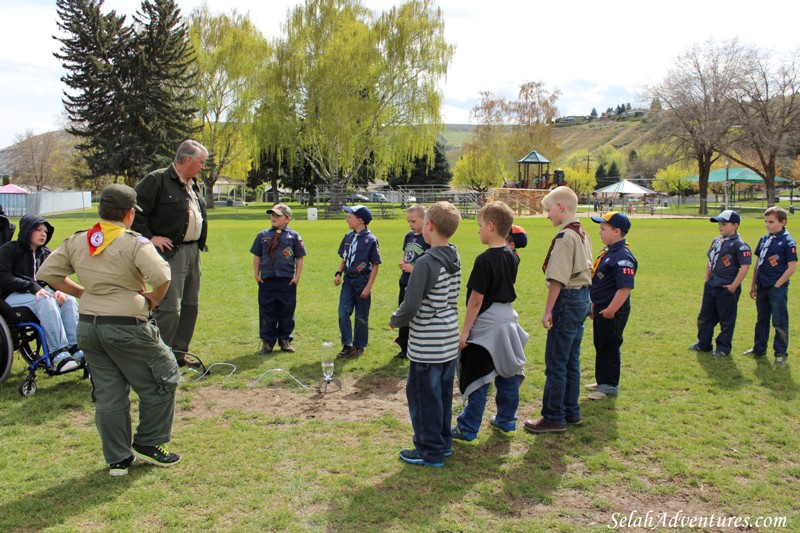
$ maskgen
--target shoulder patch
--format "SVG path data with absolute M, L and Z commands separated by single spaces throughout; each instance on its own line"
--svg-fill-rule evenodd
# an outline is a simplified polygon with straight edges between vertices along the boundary
M 634 267 L 634 263 L 626 259 L 624 259 L 617 262 L 617 265 L 623 267 L 633 268 Z

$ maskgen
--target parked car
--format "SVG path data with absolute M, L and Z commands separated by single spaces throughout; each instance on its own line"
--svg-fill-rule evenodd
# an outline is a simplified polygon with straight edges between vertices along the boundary
M 365 196 L 357 193 L 351 193 L 347 198 L 348 203 L 349 202 L 367 202 L 368 200 L 369 199 Z
M 375 202 L 385 202 L 387 201 L 386 196 L 382 193 L 380 193 L 374 192 L 370 194 L 370 201 Z

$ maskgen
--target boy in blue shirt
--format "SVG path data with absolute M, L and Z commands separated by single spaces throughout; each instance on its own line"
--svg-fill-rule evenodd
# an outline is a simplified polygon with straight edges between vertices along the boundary
M 398 306 L 403 302 L 409 279 L 415 262 L 430 246 L 424 239 L 422 232 L 425 214 L 425 208 L 420 204 L 415 204 L 408 208 L 406 217 L 410 230 L 405 236 L 403 246 L 403 256 L 398 266 L 402 272 L 399 282 L 399 291 Z M 407 360 L 407 351 L 409 331 L 408 326 L 401 326 L 398 332 L 398 337 L 394 340 L 400 347 L 400 351 L 395 355 L 395 359 Z
M 630 314 L 630 294 L 634 286 L 634 277 L 639 264 L 630 250 L 625 238 L 631 227 L 630 219 L 623 213 L 610 211 L 601 217 L 593 216 L 592 220 L 600 225 L 600 238 L 605 246 L 595 260 L 592 270 L 592 283 L 590 291 L 591 302 L 591 311 L 589 316 L 593 319 L 593 333 L 596 352 L 595 373 L 596 383 L 587 385 L 586 389 L 593 391 L 587 397 L 595 401 L 618 395 L 621 363 L 621 355 L 620 348 L 623 342 L 623 332 Z
M 717 216 L 710 218 L 710 222 L 718 222 L 720 235 L 714 239 L 707 254 L 708 258 L 701 308 L 698 317 L 698 331 L 697 342 L 689 347 L 690 350 L 701 352 L 711 351 L 713 347 L 712 342 L 713 331 L 716 324 L 720 323 L 720 332 L 716 339 L 716 349 L 711 354 L 715 356 L 727 356 L 731 353 L 732 343 L 742 282 L 748 272 L 752 255 L 750 248 L 739 236 L 738 231 L 741 216 L 734 210 L 725 210 Z
M 789 322 L 787 302 L 789 279 L 795 272 L 797 264 L 797 253 L 796 244 L 785 228 L 787 221 L 787 214 L 781 207 L 773 206 L 764 211 L 764 221 L 768 233 L 761 238 L 754 252 L 758 258 L 751 283 L 750 296 L 756 301 L 757 315 L 753 347 L 742 354 L 762 357 L 766 355 L 769 334 L 770 318 L 775 331 L 773 345 L 775 366 L 786 366 L 787 357 Z
M 344 359 L 363 354 L 368 341 L 368 328 L 371 292 L 381 261 L 377 237 L 373 235 L 367 227 L 372 219 L 371 211 L 364 205 L 342 206 L 348 214 L 347 223 L 351 231 L 345 235 L 339 247 L 338 254 L 342 258 L 339 268 L 335 271 L 334 286 L 342 285 L 338 311 L 340 333 L 343 346 L 337 357 Z M 355 309 L 355 324 L 354 333 L 350 317 Z
M 278 204 L 265 212 L 271 216 L 271 227 L 260 232 L 255 239 L 250 251 L 254 256 L 253 264 L 254 276 L 258 284 L 258 293 L 261 347 L 260 354 L 271 354 L 277 340 L 282 351 L 292 353 L 296 352 L 291 343 L 293 330 L 295 325 L 296 293 L 302 270 L 306 252 L 302 238 L 296 231 L 287 228 L 292 216 L 292 210 L 284 204 Z

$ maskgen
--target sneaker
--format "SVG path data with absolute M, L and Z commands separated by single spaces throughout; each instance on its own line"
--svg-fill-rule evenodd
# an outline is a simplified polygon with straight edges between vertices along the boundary
M 410 464 L 422 466 L 436 467 L 440 467 L 444 466 L 444 462 L 433 463 L 427 462 L 419 455 L 416 449 L 406 449 L 399 452 L 400 459 Z
M 295 353 L 295 349 L 292 347 L 290 339 L 280 339 L 279 342 L 280 347 L 283 352 L 291 353 Z
M 787 356 L 783 356 L 779 357 L 775 357 L 774 362 L 774 366 L 779 367 L 785 367 L 787 364 Z
M 582 426 L 583 422 L 581 418 L 577 418 L 571 419 L 573 418 L 566 418 L 566 423 L 573 426 L 578 427 Z
M 407 354 L 405 350 L 401 350 L 392 358 L 399 360 L 407 360 Z
M 110 464 L 109 467 L 109 475 L 113 477 L 125 476 L 128 472 L 128 467 L 134 462 L 135 458 L 132 455 L 127 458 L 119 462 Z
M 143 461 L 157 466 L 168 467 L 177 464 L 181 459 L 180 455 L 169 452 L 165 445 L 153 446 L 142 446 L 135 443 L 132 446 L 132 451 L 135 456 Z
M 451 457 L 453 454 L 452 449 L 449 449 L 445 451 L 443 455 L 444 455 L 445 458 Z
M 350 345 L 343 345 L 342 350 L 335 356 L 339 359 L 346 359 L 352 357 L 355 351 L 354 347 Z
M 511 436 L 515 433 L 516 429 L 516 423 L 513 421 L 500 424 L 496 422 L 496 416 L 492 416 L 489 420 L 490 426 L 505 436 Z
M 767 354 L 764 352 L 759 352 L 751 348 L 751 349 L 747 350 L 740 355 L 746 356 L 763 357 Z
M 595 391 L 590 394 L 586 397 L 592 400 L 602 400 L 606 399 L 610 397 L 610 395 L 600 391 Z
M 711 355 L 717 357 L 727 357 L 730 355 L 729 354 L 723 351 L 719 350 L 714 350 L 715 351 L 711 352 Z
M 85 356 L 83 351 L 82 350 L 78 350 L 73 354 L 72 355 L 73 360 L 77 362 L 80 366 L 85 360 Z
M 454 442 L 458 442 L 462 444 L 473 446 L 478 445 L 478 439 L 477 435 L 471 436 L 464 434 L 458 426 L 453 426 L 451 429 L 452 438 Z
M 711 350 L 709 349 L 705 349 L 701 347 L 700 343 L 696 343 L 689 346 L 688 349 L 689 350 L 697 352 L 707 352 Z
M 566 431 L 566 424 L 557 424 L 542 417 L 535 420 L 526 420 L 524 424 L 525 431 L 536 434 L 545 433 L 558 433 Z
M 594 391 L 597 389 L 598 385 L 598 383 L 594 383 L 592 384 L 587 384 L 585 387 L 585 389 L 590 391 Z
M 72 358 L 66 350 L 55 355 L 52 361 L 53 366 L 55 367 L 55 371 L 60 374 L 64 374 L 79 368 L 79 364 L 74 360 Z
M 263 342 L 262 340 L 262 345 L 259 353 L 262 355 L 267 355 L 272 353 L 273 349 L 273 344 L 269 343 L 269 341 L 264 340 Z

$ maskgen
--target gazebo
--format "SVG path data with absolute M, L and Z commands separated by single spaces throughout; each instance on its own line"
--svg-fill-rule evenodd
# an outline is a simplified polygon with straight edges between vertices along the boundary
M 533 149 L 530 153 L 518 161 L 518 181 L 516 184 L 517 188 L 521 188 L 526 189 L 530 188 L 539 189 L 544 189 L 548 188 L 550 175 L 549 170 L 550 161 L 542 155 Z M 533 183 L 531 183 L 531 166 L 537 165 L 539 169 L 534 169 L 533 178 Z M 545 172 L 542 172 L 544 166 L 546 166 Z

